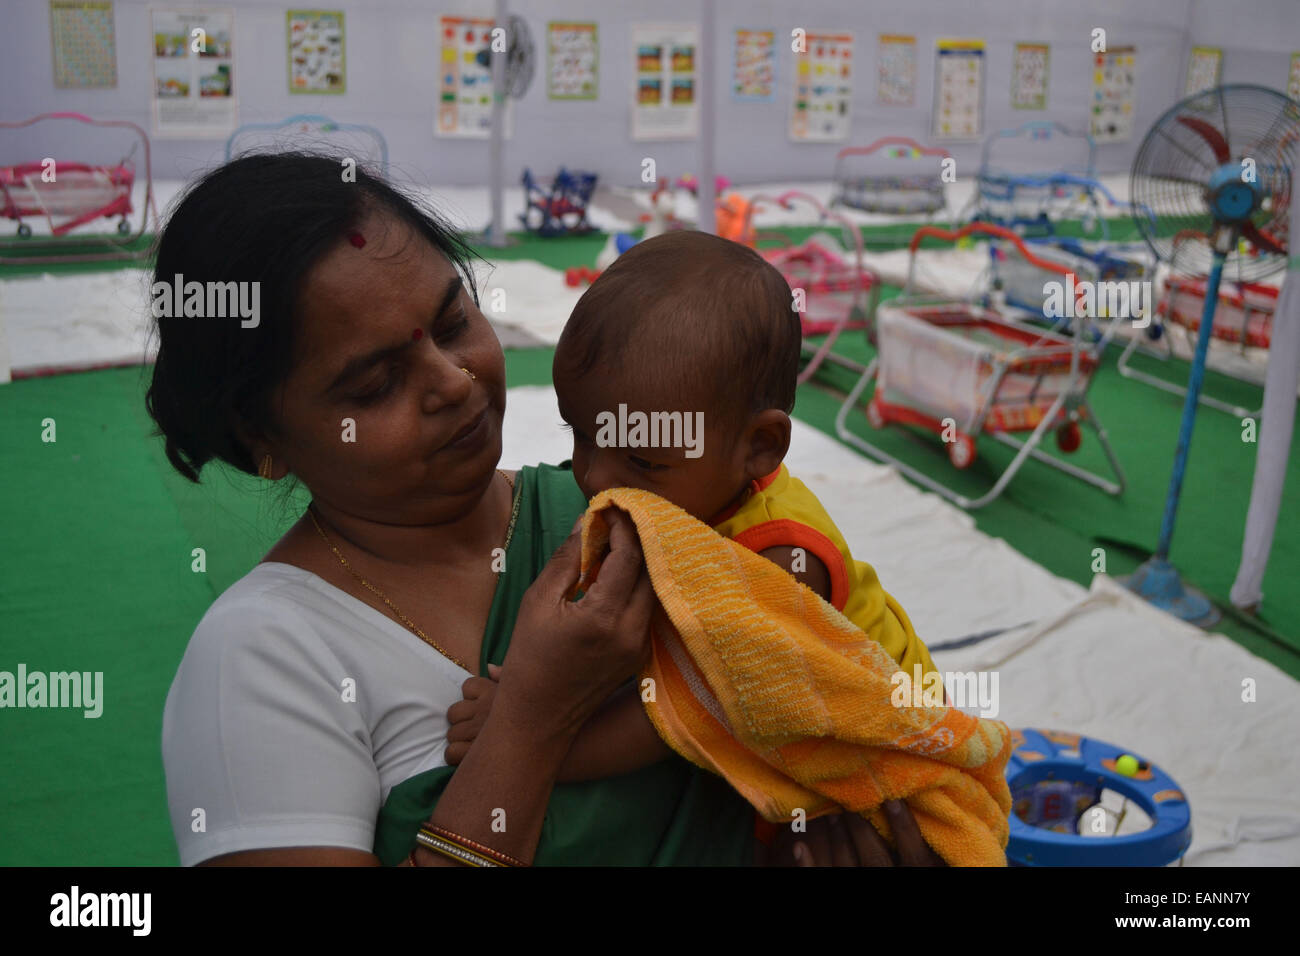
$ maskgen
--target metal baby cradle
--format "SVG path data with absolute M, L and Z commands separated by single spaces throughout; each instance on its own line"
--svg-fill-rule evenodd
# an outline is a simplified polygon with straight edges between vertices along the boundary
M 1121 466 L 1087 398 L 1087 390 L 1113 328 L 1086 344 L 1086 334 L 1067 335 L 1018 322 L 982 305 L 959 299 L 916 296 L 913 292 L 917 249 L 926 236 L 953 242 L 975 232 L 1000 237 L 1041 270 L 1071 283 L 1070 269 L 1035 255 L 1010 229 L 974 222 L 953 233 L 926 225 L 910 241 L 911 265 L 903 295 L 877 308 L 875 325 L 878 353 L 847 396 L 835 420 L 839 437 L 965 509 L 981 508 L 999 497 L 1029 456 L 1115 496 L 1123 492 L 1125 481 Z M 971 499 L 848 430 L 847 417 L 871 381 L 877 382 L 866 413 L 875 429 L 894 422 L 916 425 L 941 435 L 948 447 L 948 458 L 959 470 L 970 466 L 976 457 L 975 437 L 982 432 L 1018 450 L 987 493 Z M 1045 453 L 1038 448 L 1049 430 L 1055 430 L 1058 447 L 1067 454 L 1080 446 L 1082 424 L 1088 425 L 1096 435 L 1113 474 L 1114 481 Z M 1024 441 L 1011 436 L 1014 432 L 1030 432 Z
M 1144 336 L 1150 343 L 1145 351 L 1162 361 L 1168 361 L 1175 356 L 1171 335 L 1176 327 L 1181 333 L 1188 352 L 1193 350 L 1205 305 L 1209 277 L 1202 275 L 1181 275 L 1172 272 L 1163 280 L 1163 293 L 1156 310 L 1156 318 L 1144 335 L 1134 334 L 1118 360 L 1120 374 L 1175 395 L 1186 396 L 1187 387 L 1131 367 L 1131 357 L 1143 344 Z M 1233 345 L 1244 360 L 1247 349 L 1267 351 L 1271 344 L 1274 313 L 1280 290 L 1276 285 L 1240 280 L 1222 285 L 1218 292 L 1215 319 L 1211 332 L 1215 340 Z M 1262 408 L 1250 410 L 1202 393 L 1198 398 L 1199 403 L 1239 418 L 1259 418 Z M 1255 385 L 1262 385 L 1265 369 L 1262 364 L 1256 369 L 1241 363 L 1246 370 L 1217 368 L 1221 373 Z M 1197 241 L 1208 242 L 1205 234 L 1186 229 L 1173 237 L 1174 256 L 1181 242 Z
M 1121 205 L 1097 178 L 1094 169 L 1095 144 L 1091 136 L 1050 121 L 1032 121 L 1015 128 L 996 131 L 985 140 L 974 194 L 968 208 L 971 219 L 1008 227 L 1022 234 L 1053 235 L 1057 221 L 1081 215 L 1087 232 L 1099 226 L 1102 239 L 1108 237 L 1108 224 L 1102 210 L 1101 199 L 1112 205 Z
M 23 131 L 21 147 L 33 159 L 0 168 L 0 215 L 17 222 L 17 239 L 0 241 L 0 264 L 41 264 L 139 259 L 148 254 L 139 244 L 149 224 L 149 212 L 157 219 L 152 190 L 150 146 L 147 134 L 137 124 L 114 120 L 96 120 L 79 113 L 58 112 L 37 115 L 22 121 L 0 123 L 0 130 Z M 92 141 L 88 151 L 120 157 L 109 162 L 65 161 L 54 155 L 62 145 L 61 139 L 44 139 L 66 124 L 65 120 L 102 131 Z M 137 152 L 144 158 L 144 213 L 135 227 L 131 223 Z M 114 233 L 75 232 L 97 220 L 118 218 Z M 28 220 L 45 220 L 49 234 L 36 234 Z
M 797 378 L 800 384 L 811 378 L 826 360 L 861 372 L 863 366 L 831 353 L 840 333 L 847 330 L 868 329 L 879 300 L 880 284 L 878 277 L 864 266 L 864 243 L 859 229 L 844 215 L 832 211 L 808 193 L 792 190 L 775 197 L 761 194 L 751 197 L 745 212 L 743 234 L 753 233 L 752 217 L 759 205 L 768 204 L 790 211 L 797 199 L 817 209 L 821 221 L 835 221 L 850 240 L 853 251 L 851 258 L 840 243 L 828 234 L 819 233 L 798 244 L 793 244 L 781 233 L 757 233 L 756 240 L 775 240 L 783 244 L 778 248 L 759 249 L 760 253 L 779 270 L 790 286 L 795 297 L 792 307 L 798 309 L 804 337 L 825 335 L 826 339 L 817 347 Z M 813 347 L 805 342 L 805 352 Z
M 830 207 L 841 205 L 863 211 L 901 215 L 939 212 L 945 208 L 946 201 L 942 169 L 943 160 L 951 158 L 951 154 L 943 148 L 928 148 L 909 138 L 888 135 L 864 147 L 847 147 L 837 152 L 832 182 L 833 192 Z

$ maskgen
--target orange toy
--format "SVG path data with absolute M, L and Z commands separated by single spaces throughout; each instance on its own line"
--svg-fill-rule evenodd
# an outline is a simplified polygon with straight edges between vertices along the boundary
M 750 213 L 751 203 L 738 194 L 732 193 L 718 200 L 716 206 L 716 217 L 717 235 L 738 242 L 751 248 L 755 248 L 756 236 Z

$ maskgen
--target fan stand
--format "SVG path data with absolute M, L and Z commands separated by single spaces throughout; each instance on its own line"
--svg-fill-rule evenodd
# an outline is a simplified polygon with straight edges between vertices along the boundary
M 491 219 L 482 232 L 472 235 L 471 240 L 495 249 L 502 249 L 514 245 L 515 241 L 507 233 L 504 223 L 504 135 L 506 85 L 506 56 L 492 55 L 490 60 L 493 94 L 489 150 L 489 162 Z M 494 25 L 501 28 L 508 23 L 506 0 L 496 0 L 494 7 Z
M 1131 575 L 1120 579 L 1121 584 L 1155 606 L 1193 625 L 1204 628 L 1216 624 L 1222 615 L 1213 603 L 1201 592 L 1184 584 L 1178 571 L 1168 560 L 1174 527 L 1205 370 L 1222 273 L 1228 251 L 1236 244 L 1238 233 L 1234 223 L 1221 223 L 1215 228 L 1212 266 L 1208 278 L 1205 301 L 1181 419 L 1177 449 L 1162 521 L 1159 543 L 1156 553 Z

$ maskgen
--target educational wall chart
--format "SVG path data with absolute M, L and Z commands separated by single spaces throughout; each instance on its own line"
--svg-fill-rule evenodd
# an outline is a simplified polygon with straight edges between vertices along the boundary
M 491 124 L 493 92 L 491 69 L 477 61 L 478 52 L 491 46 L 492 18 L 445 16 L 440 18 L 440 72 L 438 108 L 434 134 L 444 137 L 490 138 Z M 507 99 L 507 121 L 509 116 L 509 103 Z
M 1222 65 L 1222 50 L 1218 48 L 1197 46 L 1192 48 L 1188 66 L 1184 96 L 1190 96 L 1207 89 L 1211 89 L 1219 85 Z
M 694 24 L 632 24 L 631 29 L 633 65 L 633 100 L 631 112 L 632 138 L 636 140 L 671 139 L 692 139 L 698 134 L 697 74 L 698 32 Z
M 549 99 L 562 100 L 592 100 L 598 97 L 598 51 L 597 24 L 593 22 L 553 22 L 547 24 L 547 94 Z
M 938 40 L 936 51 L 936 76 L 932 117 L 932 138 L 946 140 L 966 140 L 979 138 L 983 131 L 984 41 L 975 39 Z
M 810 32 L 806 36 L 805 52 L 794 54 L 795 69 L 790 127 L 790 138 L 795 141 L 813 142 L 846 140 L 850 134 L 852 99 L 853 33 L 846 31 Z
M 1132 46 L 1114 48 L 1108 52 L 1094 54 L 1093 94 L 1090 132 L 1096 143 L 1125 141 L 1131 138 L 1133 130 L 1133 112 L 1135 100 L 1136 48 Z
M 775 97 L 774 83 L 775 69 L 775 31 L 769 30 L 737 29 L 735 35 L 732 93 L 735 100 L 753 102 L 772 102 Z
M 233 79 L 233 10 L 175 10 L 153 9 L 151 13 L 153 90 L 152 109 L 154 134 L 163 137 L 195 138 L 226 137 L 237 125 L 237 104 Z
M 287 14 L 289 87 L 291 93 L 322 93 L 341 94 L 345 92 L 344 14 L 340 11 L 290 10 Z
M 916 41 L 914 36 L 881 34 L 878 39 L 877 102 L 888 105 L 910 106 L 914 104 L 916 69 Z
M 117 85 L 115 40 L 113 6 L 111 2 L 80 2 L 76 0 L 51 0 L 50 7 L 54 78 L 55 88 L 111 88 Z
M 1300 52 L 1294 52 L 1291 57 L 1289 77 L 1287 87 L 1288 95 L 1294 99 L 1300 99 Z
M 1011 106 L 1017 109 L 1046 109 L 1047 103 L 1049 45 L 1040 43 L 1016 43 L 1012 77 Z

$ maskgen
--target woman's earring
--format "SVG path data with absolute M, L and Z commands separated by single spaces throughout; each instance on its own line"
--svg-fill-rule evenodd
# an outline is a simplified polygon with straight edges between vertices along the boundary
M 260 478 L 270 480 L 272 476 L 272 457 L 267 453 L 262 459 L 259 465 L 258 473 Z
M 460 370 L 464 372 L 469 376 L 472 381 L 476 379 L 476 375 L 472 372 L 466 368 L 462 367 Z

